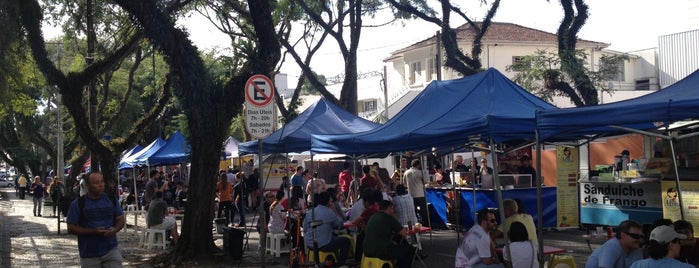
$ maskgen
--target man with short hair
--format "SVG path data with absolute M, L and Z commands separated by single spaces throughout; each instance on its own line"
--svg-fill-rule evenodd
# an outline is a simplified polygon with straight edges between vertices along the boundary
M 302 188 L 303 189 L 305 189 L 305 183 L 303 171 L 304 171 L 303 167 L 299 166 L 296 168 L 296 172 L 292 175 L 291 180 L 291 187 L 298 186 Z
M 414 159 L 411 163 L 411 168 L 405 172 L 404 176 L 404 180 L 407 186 L 408 193 L 412 196 L 415 208 L 415 210 L 419 212 L 421 224 L 424 226 L 429 226 L 428 222 L 427 205 L 425 195 L 424 185 L 428 182 L 427 181 L 422 171 L 421 167 L 421 163 L 418 159 Z
M 380 190 L 380 181 L 375 177 L 371 174 L 371 167 L 365 164 L 362 168 L 363 176 L 360 180 L 360 186 L 364 186 L 365 185 L 369 188 L 375 190 Z
M 530 187 L 536 187 L 537 183 L 538 180 L 536 171 L 532 166 L 530 157 L 526 155 L 525 155 L 520 158 L 520 165 L 518 168 L 518 174 L 523 174 L 530 175 L 531 177 Z
M 125 219 L 121 207 L 112 197 L 108 197 L 104 192 L 105 184 L 102 174 L 98 172 L 92 172 L 87 176 L 86 183 L 88 191 L 87 195 L 79 198 L 72 202 L 69 209 L 67 218 L 68 232 L 78 236 L 78 245 L 80 258 L 82 267 L 122 267 L 122 257 L 115 234 L 120 231 L 125 225 Z
M 333 236 L 333 228 L 343 228 L 343 222 L 341 218 L 337 216 L 334 205 L 331 204 L 331 198 L 327 192 L 322 192 L 314 197 L 317 205 L 311 211 L 307 212 L 303 223 L 305 244 L 312 250 L 314 249 L 314 237 L 317 242 L 318 251 L 331 252 L 338 252 L 337 259 L 337 266 L 344 266 L 350 245 L 350 240 L 346 237 Z M 321 222 L 319 226 L 312 227 L 311 223 L 315 221 Z
M 482 267 L 505 268 L 498 260 L 489 232 L 493 231 L 497 225 L 495 214 L 492 210 L 484 209 L 477 212 L 477 224 L 474 225 L 463 238 L 457 249 L 455 260 L 455 267 L 460 268 Z
M 681 248 L 679 256 L 679 260 L 696 266 L 699 265 L 699 239 L 694 237 L 693 230 L 693 225 L 689 221 L 683 220 L 678 220 L 673 223 L 675 231 L 681 234 L 683 234 L 688 237 L 680 241 Z
M 379 203 L 379 212 L 372 215 L 367 224 L 366 233 L 363 243 L 363 250 L 366 257 L 375 257 L 386 260 L 397 260 L 397 267 L 402 268 L 411 267 L 416 248 L 406 242 L 407 229 L 403 228 L 396 218 L 394 207 L 392 201 L 382 200 Z
M 524 213 L 519 213 L 518 211 L 519 209 L 518 204 L 515 200 L 511 199 L 504 199 L 503 202 L 503 211 L 505 218 L 503 222 L 494 233 L 494 237 L 504 237 L 504 234 L 507 234 L 510 228 L 511 224 L 515 222 L 519 222 L 523 224 L 527 231 L 529 240 L 530 240 L 534 243 L 538 243 L 537 230 L 531 215 Z
M 345 200 L 348 200 L 348 197 L 350 189 L 350 185 L 353 179 L 352 177 L 352 173 L 350 170 L 350 163 L 348 162 L 344 162 L 343 165 L 343 169 L 338 176 L 338 180 L 340 185 L 340 190 L 345 198 Z
M 161 230 L 170 230 L 170 234 L 172 237 L 172 241 L 175 245 L 179 237 L 176 220 L 172 217 L 168 216 L 168 206 L 166 202 L 163 198 L 163 192 L 157 191 L 154 195 L 154 199 L 152 200 L 147 213 L 147 222 L 148 228 L 151 228 Z
M 146 210 L 155 193 L 159 188 L 158 183 L 158 179 L 160 175 L 159 171 L 155 170 L 152 170 L 149 175 L 149 179 L 147 183 L 145 185 L 145 200 Z
M 620 223 L 616 237 L 610 239 L 592 253 L 589 257 L 584 268 L 627 268 L 631 266 L 633 262 L 643 259 L 643 252 L 641 248 L 644 237 L 641 224 L 632 220 L 627 220 Z

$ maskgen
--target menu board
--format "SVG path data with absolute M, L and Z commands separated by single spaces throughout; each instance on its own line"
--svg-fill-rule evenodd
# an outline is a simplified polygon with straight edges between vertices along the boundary
M 699 232 L 699 211 L 699 181 L 681 181 L 680 187 L 682 199 L 682 206 L 686 220 L 694 224 L 694 234 Z M 681 219 L 679 196 L 679 192 L 675 181 L 662 181 L 660 194 L 662 199 L 663 217 L 675 221 Z
M 577 226 L 579 221 L 578 208 L 579 203 L 577 199 L 577 184 L 579 171 L 578 154 L 578 149 L 569 147 L 557 146 L 556 150 L 557 168 L 557 226 L 564 227 Z

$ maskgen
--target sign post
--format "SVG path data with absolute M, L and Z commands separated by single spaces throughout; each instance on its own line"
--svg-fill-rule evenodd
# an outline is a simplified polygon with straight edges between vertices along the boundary
M 246 128 L 249 134 L 258 139 L 259 170 L 259 186 L 264 185 L 263 167 L 262 163 L 263 143 L 263 139 L 267 137 L 274 131 L 276 123 L 275 108 L 274 102 L 275 90 L 273 83 L 268 77 L 260 74 L 256 74 L 249 78 L 245 85 L 245 98 Z M 261 223 L 260 234 L 260 245 L 261 267 L 265 267 L 266 239 L 266 228 L 264 228 L 267 224 L 264 216 L 260 216 Z M 264 205 L 259 205 L 259 215 L 264 215 Z M 263 204 L 263 195 L 258 195 L 258 204 Z

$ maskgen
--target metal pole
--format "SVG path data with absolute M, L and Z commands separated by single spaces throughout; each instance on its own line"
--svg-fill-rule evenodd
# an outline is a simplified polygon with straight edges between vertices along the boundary
M 669 142 L 672 155 L 672 158 L 675 175 L 675 180 L 678 196 L 680 209 L 681 219 L 684 220 L 685 218 L 683 207 L 682 191 L 681 190 L 680 185 L 680 181 L 678 167 L 677 163 L 676 154 L 674 146 L 674 139 L 670 139 Z
M 537 257 L 539 261 L 539 267 L 542 268 L 544 267 L 543 242 L 543 216 L 542 209 L 543 205 L 542 198 L 542 183 L 540 179 L 541 177 L 541 144 L 539 140 L 539 132 L 537 128 L 535 131 L 536 144 L 537 162 L 537 177 L 536 179 L 537 183 L 537 220 L 538 224 L 537 229 L 538 247 L 539 247 L 538 251 L 539 253 Z
M 264 217 L 260 217 L 259 221 L 261 221 L 260 230 L 260 246 L 259 250 L 260 250 L 261 261 L 260 267 L 265 267 L 266 242 L 267 232 L 265 226 L 267 226 L 266 218 Z M 258 142 L 258 154 L 260 157 L 260 162 L 258 171 L 260 175 L 258 179 L 259 180 L 258 184 L 264 187 L 264 183 L 262 173 L 264 175 L 262 162 L 263 144 L 261 138 Z M 260 215 L 264 215 L 264 205 L 259 205 L 259 211 Z M 258 204 L 262 204 L 262 195 L 258 195 Z

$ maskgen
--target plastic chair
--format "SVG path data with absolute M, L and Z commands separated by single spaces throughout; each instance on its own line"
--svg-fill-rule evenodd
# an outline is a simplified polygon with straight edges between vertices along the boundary
M 576 268 L 576 263 L 574 257 L 571 255 L 560 255 L 556 254 L 551 257 L 548 267 L 551 268 Z
M 319 249 L 319 260 L 321 264 L 326 262 L 325 261 L 329 258 L 327 257 L 332 257 L 333 261 L 337 263 L 337 256 L 335 252 L 331 252 L 321 251 Z M 314 257 L 314 250 L 310 248 L 308 248 L 307 258 L 306 259 L 311 262 L 314 262 L 315 258 Z
M 267 234 L 266 239 L 266 250 L 276 257 L 279 257 L 281 253 L 289 253 L 290 250 L 288 249 L 287 245 L 289 241 L 285 234 Z
M 166 232 L 164 229 L 157 229 L 149 228 L 142 232 L 144 233 L 141 238 L 141 246 L 147 249 L 158 248 L 166 249 L 167 245 Z
M 385 260 L 375 257 L 368 257 L 363 254 L 362 257 L 360 267 L 363 268 L 384 268 L 386 264 L 388 268 L 392 268 L 394 267 L 393 262 L 392 260 Z

